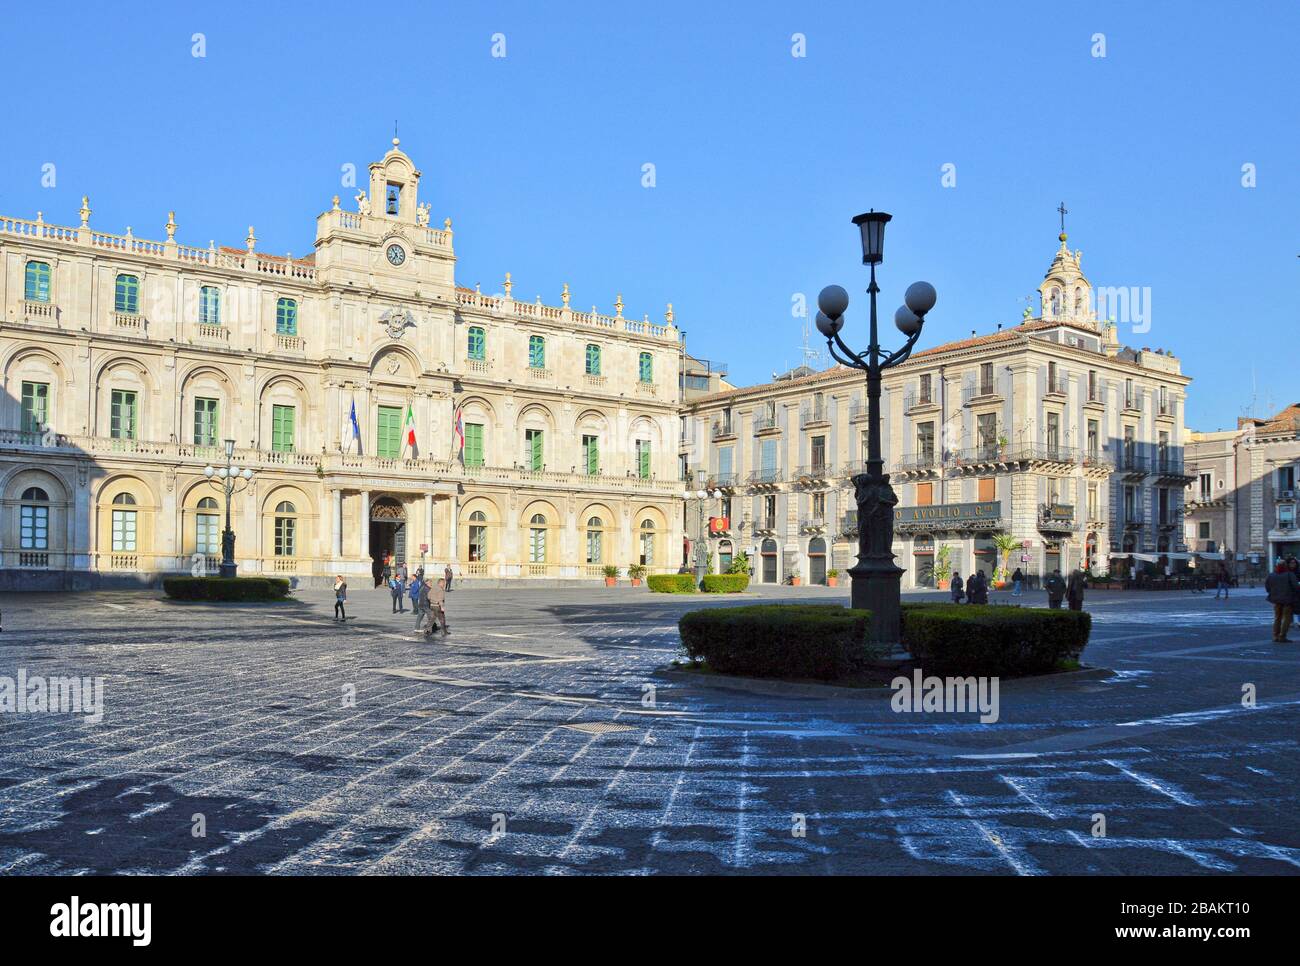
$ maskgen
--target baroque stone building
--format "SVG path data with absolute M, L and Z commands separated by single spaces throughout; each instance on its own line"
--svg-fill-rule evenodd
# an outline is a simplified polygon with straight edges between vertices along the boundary
M 681 345 L 670 307 L 664 324 L 624 317 L 621 295 L 613 315 L 575 310 L 565 285 L 559 307 L 515 299 L 508 273 L 500 296 L 456 285 L 452 222 L 434 228 L 418 195 L 420 174 L 395 138 L 350 212 L 335 204 L 317 218 L 315 251 L 304 259 L 262 252 L 251 226 L 243 248 L 193 247 L 177 242 L 175 217 L 169 217 L 164 242 L 92 229 L 86 201 L 77 227 L 0 216 L 0 366 L 5 388 L 0 415 L 0 570 L 11 587 L 92 583 L 108 573 L 137 580 L 217 562 L 225 499 L 204 468 L 225 466 L 225 439 L 234 440 L 234 465 L 255 471 L 232 500 L 240 571 L 326 580 L 334 573 L 366 574 L 387 551 L 412 563 L 443 564 L 474 577 L 591 578 L 606 564 L 675 570 L 682 538 L 676 452 Z
M 908 362 L 885 372 L 882 400 L 882 450 L 898 499 L 894 548 L 906 588 L 932 585 L 936 553 L 948 553 L 955 571 L 992 570 L 997 562 L 993 536 L 1011 534 L 1019 544 L 1009 561 L 1032 576 L 1081 565 L 1097 572 L 1189 557 L 1183 542 L 1183 411 L 1188 379 L 1171 353 L 1120 346 L 1116 327 L 1099 322 L 1093 306 L 1092 290 L 1062 232 L 1060 246 L 1040 287 L 1041 311 L 1014 327 L 917 351 Z M 711 507 L 708 538 L 716 566 L 724 569 L 737 552 L 750 554 L 756 580 L 773 583 L 793 576 L 819 584 L 830 570 L 846 570 L 856 559 L 857 521 L 850 477 L 864 469 L 866 446 L 865 381 L 860 371 L 838 368 L 709 395 L 691 402 L 683 418 L 680 455 L 692 478 L 722 495 Z

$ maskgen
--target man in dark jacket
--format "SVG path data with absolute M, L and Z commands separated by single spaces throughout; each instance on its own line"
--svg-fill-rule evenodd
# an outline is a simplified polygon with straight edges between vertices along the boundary
M 966 587 L 969 604 L 988 604 L 988 586 L 987 579 L 983 571 L 977 569 L 971 576 Z
M 1044 582 L 1044 587 L 1048 594 L 1049 608 L 1059 609 L 1066 592 L 1066 583 L 1060 573 L 1059 569 L 1054 569 Z
M 1300 585 L 1295 574 L 1289 570 L 1285 562 L 1279 561 L 1274 572 L 1265 579 L 1265 587 L 1267 598 L 1274 610 L 1273 639 L 1274 643 L 1290 643 L 1290 639 L 1286 636 L 1291 626 L 1295 603 L 1300 594 Z
M 1070 610 L 1078 611 L 1082 610 L 1082 605 L 1087 584 L 1085 575 L 1081 569 L 1075 567 L 1066 582 L 1066 596 Z

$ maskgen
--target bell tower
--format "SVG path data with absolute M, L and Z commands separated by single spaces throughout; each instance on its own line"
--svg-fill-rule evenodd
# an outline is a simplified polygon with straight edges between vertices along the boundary
M 1064 217 L 1068 212 L 1063 203 L 1057 210 L 1061 216 L 1060 246 L 1038 290 L 1041 298 L 1041 319 L 1064 320 L 1095 328 L 1096 322 L 1091 296 L 1092 286 L 1081 271 L 1081 250 L 1071 252 L 1067 246 L 1068 235 L 1065 230 Z
M 399 147 L 399 138 L 393 137 L 391 148 L 382 159 L 370 164 L 370 183 L 369 198 L 372 216 L 392 219 L 409 224 L 415 224 L 418 210 L 418 185 L 421 174 L 407 155 Z

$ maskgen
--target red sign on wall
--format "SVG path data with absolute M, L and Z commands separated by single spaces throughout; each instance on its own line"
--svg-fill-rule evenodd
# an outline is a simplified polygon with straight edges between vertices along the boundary
M 709 527 L 710 533 L 715 533 L 728 532 L 730 529 L 730 522 L 729 517 L 709 517 Z

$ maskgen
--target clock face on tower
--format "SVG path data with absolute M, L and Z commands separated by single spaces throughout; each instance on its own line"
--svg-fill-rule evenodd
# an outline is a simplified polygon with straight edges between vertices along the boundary
M 393 244 L 387 248 L 386 255 L 389 262 L 395 266 L 399 266 L 403 264 L 406 258 L 406 254 L 404 249 L 401 245 Z

